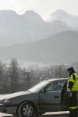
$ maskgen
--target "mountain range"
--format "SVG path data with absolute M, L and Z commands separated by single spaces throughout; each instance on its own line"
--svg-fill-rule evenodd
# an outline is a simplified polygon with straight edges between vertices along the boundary
M 21 15 L 17 15 L 15 12 L 11 11 L 0 11 L 0 60 L 7 60 L 13 58 L 15 58 L 19 60 L 24 61 L 38 62 L 50 64 L 65 64 L 78 61 L 78 53 L 77 55 L 78 47 L 78 19 L 77 21 L 78 17 L 77 16 L 73 16 L 64 11 L 58 10 L 53 13 L 51 13 L 49 21 L 44 21 L 40 16 L 40 15 L 33 11 L 28 11 L 24 13 L 26 14 Z
M 25 42 L 27 43 L 32 41 L 41 40 L 39 39 L 44 39 L 60 32 L 71 30 L 72 30 L 74 29 L 70 27 L 72 26 L 69 26 L 66 22 L 62 21 L 61 20 L 57 18 L 57 20 L 51 21 L 44 21 L 39 14 L 33 11 L 29 11 L 31 10 L 25 12 L 25 14 L 21 15 L 16 14 L 14 11 L 6 10 L 1 10 L 0 13 L 0 47 L 3 47 L 12 45 L 20 43 L 25 43 Z M 60 14 L 59 12 L 58 14 Z

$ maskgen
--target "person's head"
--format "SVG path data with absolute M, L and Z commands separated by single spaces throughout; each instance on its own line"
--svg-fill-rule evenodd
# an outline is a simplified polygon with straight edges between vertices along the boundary
M 75 73 L 75 71 L 73 67 L 70 67 L 67 69 L 69 74 L 70 75 L 73 73 Z

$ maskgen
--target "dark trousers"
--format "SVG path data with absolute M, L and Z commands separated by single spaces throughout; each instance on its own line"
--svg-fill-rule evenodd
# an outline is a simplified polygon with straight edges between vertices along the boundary
M 78 98 L 77 100 L 78 96 L 77 98 L 78 92 L 72 92 L 72 96 L 70 97 L 69 98 L 69 117 L 77 117 L 77 114 L 78 108 L 75 108 L 76 107 L 78 106 Z M 73 109 L 70 107 L 74 107 Z

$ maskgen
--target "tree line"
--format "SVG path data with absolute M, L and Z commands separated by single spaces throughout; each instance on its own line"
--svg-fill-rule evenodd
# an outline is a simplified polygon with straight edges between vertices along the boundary
M 23 90 L 26 90 L 34 85 L 39 82 L 45 79 L 58 78 L 64 78 L 68 77 L 68 74 L 66 68 L 68 66 L 64 65 L 58 65 L 52 66 L 52 65 L 41 67 L 37 66 L 36 68 L 32 67 L 27 67 L 29 68 L 24 67 L 22 68 L 19 64 L 16 59 L 12 59 L 8 66 L 5 64 L 1 62 L 0 63 L 0 94 L 11 93 Z

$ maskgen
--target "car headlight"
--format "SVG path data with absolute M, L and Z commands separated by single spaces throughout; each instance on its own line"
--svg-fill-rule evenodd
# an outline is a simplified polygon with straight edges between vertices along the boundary
M 7 99 L 2 99 L 4 100 L 0 100 L 0 103 L 4 103 L 3 104 L 7 103 L 7 104 L 11 103 L 11 100 Z

